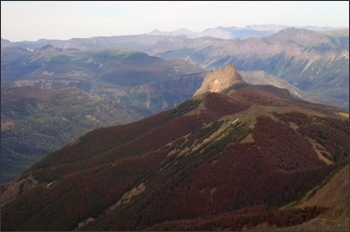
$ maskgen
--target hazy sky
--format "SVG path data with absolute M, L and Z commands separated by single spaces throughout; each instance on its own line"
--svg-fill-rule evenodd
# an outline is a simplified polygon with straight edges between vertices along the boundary
M 53 39 L 86 38 L 96 36 L 110 36 L 140 34 L 148 33 L 156 29 L 163 31 L 173 31 L 180 28 L 186 28 L 193 31 L 200 32 L 208 28 L 214 28 L 219 26 L 230 27 L 234 26 L 243 27 L 248 25 L 269 24 L 296 26 L 318 26 L 349 27 L 349 1 L 337 2 L 332 1 L 326 2 L 283 2 L 206 2 L 119 2 L 74 2 L 70 1 L 60 2 L 11 2 L 1 1 L 1 37 L 13 41 L 21 41 L 25 40 L 34 41 L 42 38 Z

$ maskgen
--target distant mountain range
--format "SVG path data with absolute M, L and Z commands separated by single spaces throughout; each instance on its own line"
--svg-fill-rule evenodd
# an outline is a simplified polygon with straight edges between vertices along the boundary
M 1 81 L 7 81 L 44 79 L 59 80 L 85 80 L 119 85 L 124 86 L 135 86 L 166 77 L 171 76 L 204 71 L 205 70 L 182 60 L 175 60 L 173 61 L 163 60 L 157 57 L 153 57 L 141 52 L 126 50 L 108 50 L 90 51 L 64 50 L 56 48 L 51 45 L 46 45 L 31 52 L 20 48 L 12 47 L 8 47 L 1 50 L 2 59 L 1 60 Z
M 180 94 L 181 90 L 174 91 L 176 84 L 166 90 L 161 97 L 155 88 L 137 87 L 150 82 L 149 86 L 156 85 L 157 80 L 164 84 L 176 76 L 182 76 L 181 81 L 188 80 L 195 76 L 183 76 L 187 73 L 198 73 L 196 81 L 191 80 L 191 85 L 177 83 L 182 87 L 182 91 L 187 91 L 185 86 L 192 86 L 190 91 L 196 91 L 205 75 L 205 70 L 182 61 L 170 59 L 183 59 L 207 69 L 219 68 L 228 63 L 235 64 L 239 70 L 246 71 L 264 70 L 267 74 L 284 79 L 299 89 L 298 94 L 304 99 L 334 105 L 348 110 L 348 37 L 348 30 L 325 31 L 320 34 L 311 31 L 298 29 L 286 29 L 263 39 L 251 38 L 245 41 L 238 40 L 230 41 L 209 37 L 190 39 L 179 36 L 175 37 L 143 35 L 137 36 L 129 36 L 130 41 L 123 37 L 108 38 L 111 41 L 117 38 L 121 42 L 144 41 L 145 52 L 162 57 L 172 61 L 164 61 L 140 52 L 108 50 L 100 51 L 84 51 L 56 48 L 49 44 L 31 51 L 13 47 L 2 48 L 2 82 L 4 86 L 20 86 L 30 82 L 40 88 L 54 88 L 75 87 L 99 97 L 111 97 L 124 104 L 135 105 L 158 112 L 168 109 L 188 99 L 192 93 Z M 254 82 L 266 83 L 263 78 Z M 7 81 L 16 81 L 17 84 L 4 83 Z M 49 87 L 49 82 L 56 82 L 53 86 Z M 86 38 L 79 41 L 91 41 Z M 158 42 L 156 37 L 163 37 Z M 156 39 L 150 42 L 150 38 Z M 67 44 L 75 41 L 62 43 Z
M 157 29 L 147 34 L 132 36 L 123 36 L 101 37 L 93 37 L 88 39 L 76 38 L 69 40 L 69 43 L 66 43 L 62 40 L 52 40 L 40 39 L 37 41 L 26 41 L 14 42 L 1 38 L 1 48 L 6 47 L 19 47 L 33 49 L 49 44 L 53 45 L 54 47 L 67 49 L 70 48 L 76 48 L 80 50 L 95 49 L 101 49 L 101 47 L 112 49 L 130 49 L 141 50 L 143 45 L 148 45 L 166 37 L 163 36 L 184 36 L 188 38 L 197 38 L 210 36 L 214 38 L 229 39 L 252 37 L 265 37 L 273 34 L 281 30 L 293 27 L 299 29 L 303 29 L 317 31 L 328 31 L 342 29 L 338 27 L 301 26 L 270 25 L 250 25 L 243 27 L 238 27 L 234 26 L 230 27 L 224 27 L 220 26 L 215 28 L 209 28 L 201 32 L 196 32 L 183 28 L 170 32 L 159 31 Z M 155 34 L 158 37 L 154 37 Z
M 157 112 L 171 108 L 189 99 L 199 86 L 205 75 L 205 70 L 199 67 L 182 60 L 176 60 L 170 61 L 162 59 L 158 57 L 153 57 L 141 52 L 126 50 L 91 50 L 87 51 L 69 50 L 63 50 L 50 45 L 46 45 L 31 52 L 21 48 L 7 47 L 1 50 L 2 57 L 1 62 L 1 76 L 2 86 L 12 86 L 33 85 L 40 88 L 57 89 L 72 87 L 78 88 L 90 94 L 104 98 L 112 98 L 123 104 L 139 106 Z M 168 83 L 164 86 L 158 86 L 162 83 Z M 153 85 L 160 87 L 154 90 Z M 183 83 L 175 84 L 179 81 Z
M 290 28 L 278 32 L 270 36 L 262 38 L 250 38 L 246 40 L 228 40 L 199 38 L 195 39 L 188 39 L 179 37 L 175 40 L 166 39 L 158 42 L 146 50 L 147 53 L 167 59 L 182 59 L 202 67 L 208 70 L 218 69 L 230 64 L 235 64 L 240 71 L 249 71 L 262 70 L 269 74 L 285 80 L 289 83 L 295 85 L 300 89 L 307 92 L 329 96 L 340 99 L 344 102 L 342 108 L 349 108 L 349 30 L 338 30 L 326 33 L 322 33 L 301 29 L 296 29 Z
M 233 26 L 231 27 L 221 27 L 221 26 L 214 28 L 209 28 L 201 32 L 196 32 L 183 28 L 170 32 L 164 32 L 157 30 L 150 32 L 149 35 L 160 35 L 175 36 L 184 35 L 188 38 L 197 38 L 209 36 L 214 38 L 229 39 L 241 38 L 252 37 L 265 37 L 273 34 L 284 29 L 290 28 L 294 26 L 276 25 L 248 25 L 250 26 L 240 27 Z M 316 31 L 326 31 L 340 29 L 336 27 L 328 27 L 306 26 L 301 27 L 294 27 L 300 29 L 304 29 Z

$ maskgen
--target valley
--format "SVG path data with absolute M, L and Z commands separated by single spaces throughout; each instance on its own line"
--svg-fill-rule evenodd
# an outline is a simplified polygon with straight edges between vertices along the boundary
M 103 99 L 89 95 L 80 90 L 72 88 L 66 88 L 58 90 L 52 90 L 40 89 L 33 86 L 11 87 L 1 87 L 1 136 L 2 140 L 1 145 L 1 182 L 4 183 L 16 178 L 24 171 L 32 165 L 48 154 L 58 149 L 66 144 L 74 141 L 87 132 L 94 129 L 105 126 L 109 126 L 127 123 L 147 117 L 153 114 L 151 111 L 133 106 L 126 106 L 110 99 Z

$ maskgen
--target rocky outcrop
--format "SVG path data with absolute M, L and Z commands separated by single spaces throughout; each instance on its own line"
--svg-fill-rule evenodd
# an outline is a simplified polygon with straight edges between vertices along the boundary
M 195 93 L 193 96 L 197 96 L 203 93 L 208 92 L 222 92 L 228 89 L 233 85 L 239 83 L 246 83 L 238 72 L 236 67 L 232 64 L 228 64 L 224 69 L 220 68 L 219 70 L 215 70 L 212 72 L 208 73 L 203 82 L 201 86 Z

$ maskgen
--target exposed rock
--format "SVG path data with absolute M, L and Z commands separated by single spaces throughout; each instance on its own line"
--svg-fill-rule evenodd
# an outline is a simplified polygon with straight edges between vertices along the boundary
M 239 83 L 246 83 L 238 72 L 236 67 L 232 64 L 228 64 L 225 68 L 225 69 L 220 68 L 219 70 L 215 70 L 212 72 L 208 73 L 203 82 L 201 86 L 195 93 L 193 96 L 197 96 L 201 94 L 209 91 L 210 92 L 222 92 L 225 90 L 229 89 L 233 85 Z

